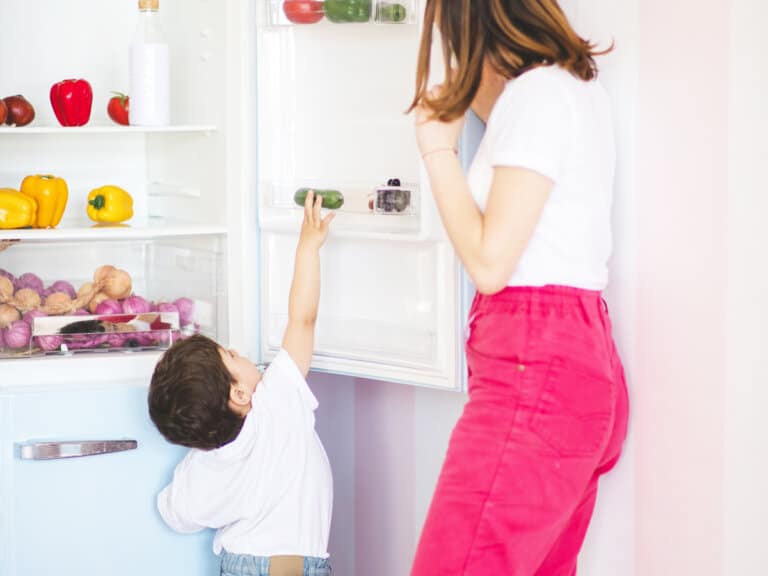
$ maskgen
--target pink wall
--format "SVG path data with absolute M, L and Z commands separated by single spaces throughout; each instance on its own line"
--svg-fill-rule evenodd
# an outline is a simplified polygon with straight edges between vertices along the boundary
M 720 574 L 723 557 L 723 385 L 725 374 L 725 196 L 727 189 L 728 126 L 727 122 L 728 0 L 644 0 L 639 3 L 638 199 L 639 285 L 637 290 L 635 426 L 638 430 L 637 463 L 637 574 L 644 576 L 679 574 L 702 576 Z
M 354 495 L 356 525 L 362 529 L 355 538 L 355 574 L 408 574 L 416 536 L 411 516 L 414 504 L 414 390 L 405 386 L 389 385 L 363 380 L 356 380 L 355 468 L 356 486 Z

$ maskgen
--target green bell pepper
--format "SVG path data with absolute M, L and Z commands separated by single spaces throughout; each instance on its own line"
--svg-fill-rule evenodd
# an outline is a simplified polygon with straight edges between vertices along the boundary
M 324 5 L 325 14 L 328 20 L 335 23 L 346 23 L 367 22 L 370 20 L 372 9 L 372 0 L 325 0 Z

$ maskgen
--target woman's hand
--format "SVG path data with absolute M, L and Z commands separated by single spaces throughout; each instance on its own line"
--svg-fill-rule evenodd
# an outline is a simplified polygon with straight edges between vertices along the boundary
M 422 104 L 415 109 L 415 125 L 417 141 L 422 157 L 439 150 L 457 150 L 459 138 L 465 122 L 464 116 L 448 122 L 442 122 L 435 118 L 432 110 Z M 443 88 L 441 84 L 430 89 L 427 93 L 428 99 L 433 99 L 439 96 Z

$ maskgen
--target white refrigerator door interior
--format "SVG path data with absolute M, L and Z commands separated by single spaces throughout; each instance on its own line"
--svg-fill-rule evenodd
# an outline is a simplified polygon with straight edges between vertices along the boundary
M 259 26 L 257 47 L 261 256 L 261 301 L 262 355 L 268 359 L 278 350 L 285 326 L 294 252 L 303 211 L 293 204 L 293 192 L 302 187 L 340 190 L 346 196 L 321 255 L 323 274 L 314 368 L 330 372 L 451 389 L 461 388 L 457 365 L 457 322 L 458 296 L 455 259 L 437 219 L 435 208 L 421 174 L 412 117 L 404 114 L 412 98 L 415 60 L 420 33 L 417 25 L 322 24 L 299 26 Z M 395 177 L 412 193 L 409 213 L 375 214 L 368 209 L 366 196 Z
M 152 426 L 146 411 L 146 386 L 127 385 L 97 388 L 65 386 L 35 392 L 33 387 L 10 394 L 0 392 L 0 490 L 0 564 L 3 576 L 23 576 L 35 574 L 63 574 L 129 576 L 140 574 L 171 574 L 204 575 L 217 573 L 219 563 L 211 548 L 211 531 L 181 537 L 165 527 L 155 508 L 155 496 L 171 476 L 173 467 L 186 450 L 167 444 Z M 59 441 L 64 440 L 137 440 L 137 449 L 102 455 L 52 460 L 25 460 L 20 457 L 20 445 L 32 441 Z

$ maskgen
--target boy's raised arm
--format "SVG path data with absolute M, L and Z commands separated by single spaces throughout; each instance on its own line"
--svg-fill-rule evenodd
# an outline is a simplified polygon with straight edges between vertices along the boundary
M 316 196 L 311 190 L 307 195 L 304 208 L 304 219 L 296 252 L 293 278 L 289 296 L 289 318 L 282 345 L 297 365 L 305 377 L 309 371 L 314 347 L 314 328 L 318 310 L 320 291 L 320 265 L 319 252 L 327 236 L 329 224 L 335 213 L 329 213 L 325 218 L 321 218 L 322 197 Z

